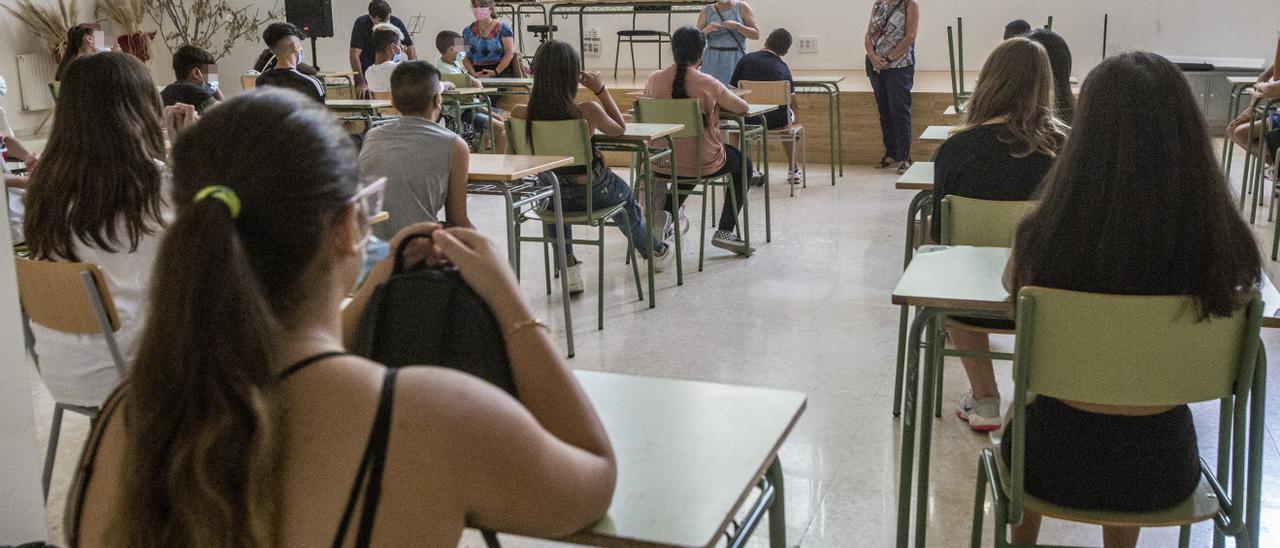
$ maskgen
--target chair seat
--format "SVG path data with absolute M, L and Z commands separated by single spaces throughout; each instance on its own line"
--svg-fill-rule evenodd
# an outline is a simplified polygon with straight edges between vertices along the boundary
M 666 31 L 652 30 L 622 30 L 617 32 L 618 37 L 658 37 L 669 38 L 670 34 Z
M 1207 478 L 1201 473 L 1200 481 L 1192 495 L 1176 506 L 1163 510 L 1148 512 L 1121 512 L 1078 509 L 1056 505 L 1024 492 L 1024 506 L 1025 510 L 1051 517 L 1075 522 L 1099 525 L 1122 527 L 1157 527 L 1186 525 L 1210 519 L 1219 512 L 1221 508 Z M 1006 494 L 1010 491 L 1009 482 L 1010 473 L 1004 460 L 999 454 L 993 454 L 1001 487 Z M 990 451 L 999 451 L 998 447 Z
M 804 128 L 803 124 L 797 122 L 782 128 L 772 129 L 769 130 L 770 135 L 784 135 L 803 132 L 805 128 Z
M 958 329 L 966 331 L 991 335 L 1016 335 L 1015 329 L 1007 329 L 992 327 L 988 325 L 980 325 L 975 323 L 967 322 L 964 318 L 948 317 L 946 321 L 946 327 L 949 329 Z
M 528 25 L 527 28 L 528 31 L 535 34 L 545 34 L 549 32 L 558 32 L 558 26 L 554 25 Z
M 611 219 L 614 216 L 622 209 L 625 204 L 618 204 L 588 212 L 586 211 L 565 211 L 563 214 L 563 220 L 565 224 L 577 225 L 591 225 Z M 555 213 L 553 209 L 548 208 L 541 210 L 535 211 L 536 218 L 545 223 L 555 223 Z

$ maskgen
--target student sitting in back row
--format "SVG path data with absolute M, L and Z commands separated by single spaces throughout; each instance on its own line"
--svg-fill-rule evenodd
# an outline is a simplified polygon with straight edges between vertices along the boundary
M 1008 23 L 1004 28 L 1003 39 L 1007 40 L 1011 38 L 1025 36 L 1032 31 L 1031 25 L 1026 21 L 1022 19 L 1017 19 Z
M 1001 43 L 987 59 L 964 115 L 964 121 L 939 148 L 934 156 L 935 182 L 931 236 L 934 241 L 941 242 L 941 204 L 944 197 L 951 195 L 988 200 L 1029 201 L 1053 163 L 1057 151 L 1066 139 L 1066 128 L 1054 115 L 1053 77 L 1048 56 L 1042 46 L 1026 38 L 1016 37 Z M 972 389 L 961 398 L 957 415 L 977 431 L 996 430 L 1000 425 L 1000 397 L 990 358 L 964 357 L 962 361 Z M 954 327 L 950 335 L 958 350 L 989 352 L 989 338 L 984 332 Z M 957 318 L 957 324 L 969 324 L 984 328 L 1013 329 L 1012 322 Z
M 400 30 L 393 25 L 385 23 L 380 23 L 374 27 L 372 38 L 375 54 L 375 61 L 366 71 L 364 77 L 369 92 L 376 93 L 389 93 L 391 89 L 391 75 L 401 60 L 403 35 Z
M 224 100 L 223 94 L 217 86 L 216 73 L 216 60 L 210 52 L 201 48 L 185 44 L 174 53 L 172 65 L 177 80 L 163 89 L 161 95 L 163 106 L 169 106 L 180 103 L 191 105 L 200 113 Z
M 466 188 L 469 168 L 469 149 L 465 141 L 436 121 L 440 114 L 442 85 L 439 72 L 428 62 L 419 60 L 400 63 L 389 78 L 393 105 L 401 114 L 399 120 L 369 130 L 359 156 L 361 179 L 368 182 L 387 176 L 384 205 L 390 219 L 374 226 L 375 236 L 388 241 L 404 227 L 423 221 L 438 222 L 438 212 L 443 208 L 448 223 L 454 226 L 471 227 L 467 212 Z M 374 79 L 368 79 L 372 88 Z
M 538 121 L 585 120 L 592 135 L 597 131 L 606 136 L 619 136 L 625 132 L 626 123 L 619 108 L 596 73 L 582 71 L 578 52 L 568 43 L 552 40 L 539 47 L 534 60 L 536 75 L 527 107 L 517 106 L 511 115 L 534 123 Z M 671 214 L 655 214 L 655 219 L 665 219 L 660 228 L 654 227 L 652 233 L 629 185 L 606 165 L 600 152 L 593 147 L 590 168 L 575 167 L 558 169 L 554 171 L 561 179 L 562 207 L 567 211 L 584 211 L 587 207 L 587 193 L 591 194 L 592 208 L 599 209 L 623 203 L 629 226 L 624 226 L 617 217 L 619 228 L 630 241 L 641 256 L 646 256 L 650 243 L 654 251 L 653 264 L 655 272 L 663 272 L 675 259 L 674 246 L 664 238 L 672 225 Z M 571 226 L 564 225 L 565 250 L 570 293 L 582 293 L 581 263 L 573 255 Z M 575 103 L 580 84 L 593 93 L 598 100 Z M 545 234 L 550 238 L 556 235 L 556 224 L 545 224 Z
M 455 32 L 445 30 L 437 35 L 435 45 L 440 54 L 435 65 L 442 75 L 465 75 L 471 87 L 483 87 L 482 83 L 468 73 L 463 64 L 466 51 L 462 35 Z M 504 117 L 495 109 L 491 114 L 474 110 L 465 110 L 462 115 L 462 123 L 471 124 L 476 135 L 483 135 L 486 129 L 494 131 L 496 153 L 503 154 L 507 149 L 507 140 Z
M 274 67 L 264 71 L 256 78 L 256 86 L 261 87 L 275 86 L 293 89 L 323 104 L 326 99 L 325 85 L 318 79 L 299 72 L 298 66 L 304 59 L 301 31 L 291 23 L 277 22 L 268 26 L 263 33 L 263 41 L 271 51 L 275 59 Z
M 795 122 L 798 109 L 791 71 L 783 59 L 787 54 L 793 43 L 792 35 L 785 28 L 779 28 L 770 33 L 765 42 L 763 49 L 746 55 L 738 63 L 732 75 L 730 85 L 739 88 L 741 81 L 753 81 L 766 82 L 785 81 L 791 84 L 791 103 L 788 108 L 776 110 L 763 115 L 763 124 L 769 130 L 785 129 Z M 797 166 L 794 150 L 796 142 L 789 140 L 782 143 L 789 161 L 788 183 L 797 185 L 800 181 L 800 171 Z M 762 124 L 761 118 L 752 118 L 747 123 L 758 125 Z

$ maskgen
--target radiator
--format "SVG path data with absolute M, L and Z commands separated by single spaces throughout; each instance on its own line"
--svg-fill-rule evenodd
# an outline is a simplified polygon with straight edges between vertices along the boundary
M 53 109 L 54 103 L 49 86 L 53 82 L 56 69 L 48 52 L 17 55 L 19 83 L 21 91 L 22 107 L 24 111 L 39 111 Z

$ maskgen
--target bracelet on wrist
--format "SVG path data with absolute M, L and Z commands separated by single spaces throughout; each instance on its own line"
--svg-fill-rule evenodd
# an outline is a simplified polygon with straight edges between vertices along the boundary
M 504 339 L 508 339 L 515 334 L 528 328 L 536 327 L 540 327 L 550 333 L 550 327 L 540 319 L 535 317 L 529 319 L 516 322 L 507 327 L 503 333 Z
M 603 84 L 602 84 L 599 90 L 593 91 L 594 94 L 598 96 L 602 94 L 606 91 L 607 86 Z

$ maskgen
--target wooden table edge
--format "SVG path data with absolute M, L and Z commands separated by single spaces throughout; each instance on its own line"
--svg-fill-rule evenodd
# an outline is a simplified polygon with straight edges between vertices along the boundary
M 1015 304 L 1011 299 L 1000 302 L 988 301 L 977 301 L 906 296 L 892 294 L 890 304 L 945 309 L 949 315 L 954 311 L 957 315 L 965 311 L 980 312 L 996 312 L 1012 317 L 1015 310 Z
M 573 158 L 569 157 L 563 157 L 554 161 L 550 161 L 535 167 L 508 174 L 499 175 L 497 174 L 483 174 L 468 173 L 468 180 L 474 181 L 493 182 L 507 182 L 517 180 L 521 178 L 546 172 L 561 167 L 567 166 L 573 162 Z M 488 156 L 516 156 L 514 155 L 485 155 Z

